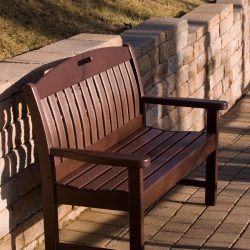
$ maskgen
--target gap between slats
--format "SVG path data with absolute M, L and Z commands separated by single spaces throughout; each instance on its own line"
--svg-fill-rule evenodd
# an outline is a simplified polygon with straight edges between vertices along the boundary
M 182 132 L 180 133 L 176 133 L 176 135 L 170 138 L 171 139 L 166 142 L 166 145 L 165 150 L 157 150 L 157 154 L 152 152 L 148 155 L 152 157 L 152 162 L 151 166 L 145 169 L 144 172 L 144 180 L 154 173 L 158 171 L 161 168 L 168 164 L 168 160 L 169 161 L 172 159 L 177 155 L 177 157 L 180 153 L 182 151 L 190 144 L 194 142 L 200 134 L 198 133 L 192 134 L 194 133 L 188 133 Z M 123 183 L 114 187 L 114 189 L 121 190 L 126 190 L 127 192 L 128 188 L 127 177 L 124 179 Z M 163 146 L 162 149 L 164 148 Z
M 75 171 L 70 175 L 59 181 L 57 182 L 65 185 L 70 183 L 72 181 L 77 178 L 81 175 L 85 173 L 91 167 L 95 166 L 95 164 L 87 164 Z M 115 151 L 120 149 L 125 146 L 130 142 L 134 140 L 141 135 L 147 132 L 148 130 L 148 128 L 142 128 L 140 129 L 131 135 L 126 138 L 126 140 L 123 140 L 121 141 L 109 150 L 110 151 Z

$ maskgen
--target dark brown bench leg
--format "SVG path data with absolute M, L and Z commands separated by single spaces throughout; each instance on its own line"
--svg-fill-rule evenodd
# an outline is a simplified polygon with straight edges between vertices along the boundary
M 54 250 L 58 249 L 57 248 L 57 244 L 59 241 L 58 225 L 58 221 L 57 217 L 58 215 L 56 210 L 55 212 L 55 209 L 53 205 L 47 204 L 46 205 L 44 204 L 43 208 L 44 216 L 45 242 L 45 249 Z
M 205 203 L 206 205 L 210 205 L 212 206 L 216 204 L 217 190 L 217 175 L 218 171 L 217 160 L 217 150 L 216 150 L 207 157 L 206 162 L 206 179 L 205 198 Z
M 52 210 L 54 210 L 53 207 L 47 204 L 43 207 L 44 219 L 45 246 L 45 249 L 56 250 L 57 248 L 57 244 L 59 241 L 58 230 L 58 226 L 57 213 Z
M 130 238 L 130 250 L 144 250 L 144 218 L 143 195 L 143 169 L 129 169 L 129 192 L 129 206 L 129 216 Z
M 215 134 L 216 138 L 214 139 L 216 140 L 215 145 L 215 151 L 213 152 L 207 157 L 206 162 L 206 179 L 205 198 L 205 204 L 208 205 L 215 205 L 216 201 L 217 189 L 217 185 L 218 165 L 218 115 L 218 111 L 212 109 L 208 109 L 207 114 L 207 132 Z
M 48 173 L 42 171 L 42 178 L 44 178 L 42 187 L 43 199 L 43 205 L 44 223 L 45 245 L 45 249 L 51 250 L 55 250 L 57 249 L 57 245 L 59 241 L 58 220 L 58 213 L 56 199 L 55 191 L 55 187 L 51 181 L 51 178 L 55 179 L 55 170 L 54 162 L 52 161 L 50 162 L 52 171 Z

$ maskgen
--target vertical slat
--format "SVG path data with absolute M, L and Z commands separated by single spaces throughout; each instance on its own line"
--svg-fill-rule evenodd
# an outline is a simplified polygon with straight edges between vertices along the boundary
M 123 80 L 125 88 L 127 98 L 128 102 L 128 108 L 129 116 L 129 120 L 132 120 L 135 116 L 135 107 L 134 99 L 132 91 L 130 79 L 127 72 L 126 67 L 124 63 L 123 63 L 119 65 L 119 66 Z
M 90 95 L 94 108 L 95 114 L 96 112 L 97 123 L 98 139 L 100 139 L 104 137 L 104 124 L 102 112 L 103 112 L 102 109 L 99 98 L 97 94 L 93 79 L 94 78 L 89 78 L 87 81 L 87 85 L 89 89 Z
M 69 145 L 70 148 L 75 148 L 76 146 L 76 139 L 74 125 L 71 115 L 70 116 L 69 106 L 64 93 L 65 92 L 61 91 L 57 93 L 56 94 L 56 95 L 58 99 L 61 111 L 61 113 L 63 116 L 63 120 L 65 124 L 67 134 L 67 138 Z
M 104 122 L 105 131 L 105 135 L 109 134 L 111 131 L 111 120 L 110 113 L 107 100 L 106 94 L 103 87 L 102 82 L 99 75 L 95 76 L 94 75 L 94 79 L 95 85 L 97 89 L 100 100 L 101 106 L 102 106 Z
M 100 75 L 103 85 L 104 89 L 106 93 L 108 105 L 110 111 L 111 125 L 111 130 L 114 131 L 116 130 L 118 125 L 117 118 L 117 113 L 115 103 L 120 101 L 118 100 L 114 100 L 114 98 L 112 90 L 107 74 L 107 72 L 102 72 Z
M 119 90 L 121 98 L 122 107 L 123 115 L 123 119 L 124 123 L 127 123 L 129 120 L 129 112 L 128 108 L 129 106 L 127 98 L 127 96 L 124 84 L 119 67 L 117 66 L 116 66 L 113 68 L 115 76 Z
M 122 102 L 119 89 L 118 86 L 118 84 L 114 74 L 114 72 L 111 68 L 110 70 L 107 70 L 107 76 L 108 76 L 115 100 L 115 106 L 117 114 L 117 119 L 118 127 L 119 127 L 123 126 L 124 122 L 123 121 L 123 117 Z
M 56 124 L 55 125 L 54 117 L 52 115 L 48 102 L 47 98 L 45 98 L 42 100 L 41 101 L 44 113 L 46 117 L 46 119 L 50 134 L 52 142 L 52 145 L 56 147 L 59 146 L 60 146 L 59 137 Z
M 53 115 L 54 113 L 55 122 L 59 136 L 60 144 L 61 147 L 68 147 L 68 144 L 66 138 L 66 133 L 64 124 L 62 120 L 62 117 L 60 113 L 60 109 L 59 109 L 57 101 L 55 96 L 53 95 L 52 95 L 48 97 L 49 102 Z
M 89 118 L 87 115 L 87 113 L 85 105 L 83 101 L 83 97 L 79 86 L 80 85 L 76 84 L 72 86 L 73 92 L 75 96 L 78 109 L 82 126 L 83 130 L 83 137 L 84 143 L 83 147 L 86 147 L 90 146 L 91 142 L 91 138 L 90 136 L 91 130 L 90 132 Z
M 86 81 L 84 81 L 80 83 L 80 86 L 84 100 L 87 111 L 87 114 L 89 118 L 89 122 L 91 130 L 91 137 L 92 143 L 96 142 L 98 137 L 97 132 L 97 124 L 95 111 L 91 100 L 89 91 L 87 86 Z
M 130 62 L 128 60 L 126 63 L 125 61 L 126 68 L 128 72 L 130 79 L 133 93 L 134 103 L 135 112 L 135 116 L 138 116 L 140 111 L 140 103 L 139 98 L 140 100 L 140 95 L 138 83 L 138 79 L 135 78 L 135 73 L 132 67 Z
M 75 99 L 72 88 L 69 88 L 65 89 L 66 98 L 67 98 L 70 110 L 71 115 L 73 119 L 73 122 L 75 130 L 76 143 L 76 147 L 79 148 L 83 148 L 83 130 L 78 111 L 76 104 Z

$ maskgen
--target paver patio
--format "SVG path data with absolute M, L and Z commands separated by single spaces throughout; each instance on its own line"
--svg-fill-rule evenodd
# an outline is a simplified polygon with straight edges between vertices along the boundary
M 212 250 L 233 249 L 237 250 L 250 249 L 250 117 L 249 113 L 250 107 L 250 90 L 225 116 L 220 119 L 220 139 L 218 197 L 218 202 L 216 206 L 207 208 L 204 204 L 204 190 L 200 188 L 184 186 L 178 185 L 161 199 L 148 213 L 145 218 L 145 239 L 147 240 L 146 249 L 151 250 L 176 250 L 193 249 Z M 92 209 L 87 209 L 74 221 L 61 230 L 61 239 L 65 241 L 74 241 L 80 244 L 89 244 L 93 246 L 118 249 L 129 249 L 128 242 L 128 218 L 126 213 L 108 210 Z M 203 165 L 192 172 L 192 176 L 200 177 L 204 176 L 205 169 Z M 44 249 L 44 246 L 40 246 L 39 250 Z

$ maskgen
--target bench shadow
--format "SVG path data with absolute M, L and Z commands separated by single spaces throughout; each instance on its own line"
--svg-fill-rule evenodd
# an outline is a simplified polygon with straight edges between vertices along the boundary
M 45 72 L 66 59 L 61 59 L 39 67 L 27 74 L 0 95 L 1 115 L 1 173 L 0 185 L 1 189 L 1 205 L 0 207 L 1 213 L 4 213 L 1 231 L 1 237 L 6 236 L 2 232 L 10 233 L 11 241 L 11 250 L 17 249 L 17 242 L 23 238 L 24 232 L 28 232 L 31 226 L 42 220 L 41 188 L 40 179 L 40 172 L 35 144 L 32 129 L 32 125 L 28 110 L 21 92 L 21 86 L 26 83 L 31 82 L 36 82 Z M 9 244 L 3 242 L 0 244 Z

